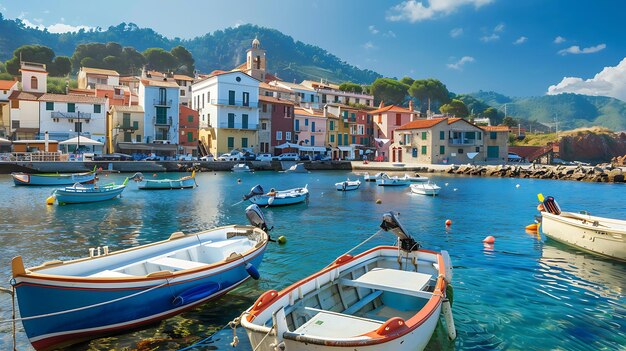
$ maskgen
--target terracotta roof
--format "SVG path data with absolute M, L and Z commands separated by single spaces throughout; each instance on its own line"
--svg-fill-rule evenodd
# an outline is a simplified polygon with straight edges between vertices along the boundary
M 200 79 L 195 81 L 194 83 L 197 83 L 201 81 L 217 76 L 236 73 L 243 74 L 251 78 L 260 82 L 259 80 L 251 76 L 244 72 L 240 71 L 229 71 L 215 70 L 211 72 L 211 74 Z
M 119 74 L 117 71 L 113 70 L 96 68 L 85 67 L 81 67 L 81 71 L 82 71 L 88 74 L 99 74 L 111 76 L 119 76 Z
M 461 118 L 451 117 L 453 118 L 448 118 L 448 124 L 452 124 L 459 121 L 464 120 Z
M 261 82 L 259 86 L 260 89 L 270 90 L 275 91 L 288 93 L 292 93 L 292 91 L 288 89 L 283 88 L 278 86 L 269 84 L 265 82 Z
M 507 126 L 480 126 L 480 128 L 486 131 L 503 132 L 509 132 L 510 128 Z
M 102 104 L 106 104 L 106 98 L 100 97 L 82 95 L 78 95 L 68 94 L 69 95 L 61 94 L 57 94 L 47 93 L 42 95 L 39 99 L 39 101 L 63 102 L 76 103 Z
M 0 80 L 0 90 L 8 90 L 12 88 L 16 83 L 17 85 L 17 81 L 11 80 Z
M 409 109 L 394 105 L 389 105 L 370 112 L 371 114 L 375 114 L 387 112 L 395 112 L 412 113 L 416 113 L 413 111 L 409 110 Z
M 9 97 L 9 100 L 21 100 L 32 101 L 36 101 L 45 93 L 34 93 L 15 90 L 12 93 Z
M 285 99 L 281 99 L 270 96 L 259 95 L 259 96 L 258 100 L 261 101 L 273 103 L 280 104 L 294 105 L 294 103 L 290 101 Z
M 310 109 L 306 109 L 297 107 L 295 108 L 294 109 L 294 114 L 298 114 L 303 115 L 318 117 L 323 117 L 323 111 L 319 110 Z
M 115 105 L 110 108 L 114 109 L 117 112 L 128 112 L 143 113 L 144 111 L 142 107 L 138 105 L 126 106 L 128 105 Z
M 433 127 L 434 126 L 446 120 L 445 118 L 441 119 L 421 119 L 412 121 L 406 124 L 399 127 L 398 130 L 424 129 Z
M 174 74 L 174 79 L 176 80 L 193 81 L 194 79 L 195 78 L 186 75 L 178 74 Z
M 246 62 L 243 63 L 235 67 L 232 71 L 242 71 L 246 69 L 247 67 L 247 66 Z
M 139 81 L 139 78 L 134 76 L 126 76 L 124 77 L 120 77 L 119 80 L 122 81 L 132 82 L 135 81 Z
M 70 88 L 69 91 L 70 94 L 87 95 L 95 95 L 96 93 L 96 91 L 92 89 L 86 89 Z
M 266 73 L 265 76 L 265 80 L 266 82 L 273 81 L 283 81 L 280 78 L 270 73 Z
M 171 88 L 179 88 L 179 85 L 173 80 L 153 79 L 143 79 L 142 78 L 141 83 L 146 86 L 151 86 Z

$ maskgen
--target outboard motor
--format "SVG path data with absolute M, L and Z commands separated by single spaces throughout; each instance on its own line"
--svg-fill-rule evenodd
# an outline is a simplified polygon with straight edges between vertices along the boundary
M 554 198 L 555 197 L 549 196 L 543 202 L 546 211 L 555 215 L 559 215 L 561 214 L 561 210 L 558 204 Z
M 392 211 L 387 213 L 383 214 L 383 220 L 380 225 L 381 229 L 386 231 L 391 232 L 398 237 L 400 244 L 401 249 L 407 252 L 415 251 L 419 249 L 419 245 L 408 233 L 408 232 L 398 220 L 396 216 Z
M 141 182 L 144 178 L 143 174 L 140 172 L 136 172 L 134 175 L 129 178 L 137 182 Z
M 272 228 L 268 228 L 264 215 L 258 205 L 252 204 L 246 208 L 245 213 L 247 218 L 251 225 L 256 227 L 268 233 Z
M 253 197 L 258 195 L 262 195 L 265 193 L 261 185 L 257 185 L 253 187 L 248 194 L 243 196 L 243 199 L 244 201 L 249 199 Z

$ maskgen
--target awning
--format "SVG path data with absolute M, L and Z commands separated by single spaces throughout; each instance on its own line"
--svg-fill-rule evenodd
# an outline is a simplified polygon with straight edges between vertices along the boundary
M 374 138 L 375 141 L 379 143 L 383 143 L 384 144 L 390 141 L 390 139 Z
M 286 142 L 287 143 L 285 143 L 275 146 L 275 148 L 283 149 L 286 148 L 294 148 L 299 149 L 300 147 L 300 145 Z
M 317 146 L 300 146 L 299 149 L 302 152 L 326 152 L 326 147 Z
M 338 146 L 338 149 L 342 151 L 346 151 L 349 152 L 353 150 L 350 146 Z
M 12 142 L 10 140 L 3 138 L 0 137 L 0 145 L 10 145 Z
M 59 143 L 59 145 L 78 145 L 78 144 L 86 146 L 100 146 L 104 145 L 103 143 L 83 136 L 77 136 L 77 137 L 66 140 Z
M 165 144 L 143 143 L 119 142 L 116 146 L 121 150 L 134 150 L 157 151 L 177 151 L 178 147 L 176 144 Z

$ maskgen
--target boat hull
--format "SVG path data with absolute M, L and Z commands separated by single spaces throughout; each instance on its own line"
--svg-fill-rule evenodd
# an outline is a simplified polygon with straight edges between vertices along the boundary
M 307 194 L 303 194 L 301 195 L 286 197 L 275 196 L 275 197 L 265 195 L 261 195 L 255 196 L 249 199 L 249 201 L 260 206 L 280 206 L 296 204 L 300 203 L 305 202 L 307 198 Z
M 390 179 L 382 179 L 376 180 L 377 185 L 380 186 L 407 186 L 411 183 L 407 180 L 398 178 L 392 178 Z
M 559 215 L 555 215 L 547 212 L 542 212 L 541 230 L 548 238 L 577 248 L 594 254 L 621 261 L 626 261 L 626 227 L 620 230 L 601 225 L 595 226 L 594 221 L 601 223 L 607 219 L 585 215 L 563 212 Z M 616 220 L 615 222 L 625 222 Z
M 340 182 L 335 184 L 336 190 L 341 191 L 349 191 L 356 190 L 360 187 L 361 183 L 358 181 L 343 181 L 345 182 Z
M 431 196 L 435 196 L 438 195 L 441 188 L 435 185 L 421 184 L 413 184 L 410 188 L 412 193 L 423 195 Z
M 76 183 L 89 183 L 94 181 L 96 175 L 93 171 L 88 173 L 66 174 L 56 174 L 44 175 L 38 174 L 16 173 L 11 174 L 15 185 L 22 186 L 55 186 L 72 185 Z
M 152 180 L 147 180 L 138 186 L 139 189 L 144 190 L 159 190 L 182 189 L 186 189 L 193 188 L 197 185 L 194 178 L 189 178 L 187 179 L 174 179 Z
M 121 195 L 125 188 L 122 184 L 121 186 L 117 186 L 110 189 L 103 190 L 93 189 L 86 189 L 85 191 L 67 190 L 70 188 L 56 190 L 55 197 L 59 204 L 68 204 L 87 203 L 105 201 L 110 200 Z

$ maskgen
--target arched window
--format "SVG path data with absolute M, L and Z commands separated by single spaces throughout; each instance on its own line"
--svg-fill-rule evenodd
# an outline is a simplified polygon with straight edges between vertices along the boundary
M 32 76 L 31 79 L 31 89 L 38 89 L 38 81 L 36 77 L 34 76 Z

